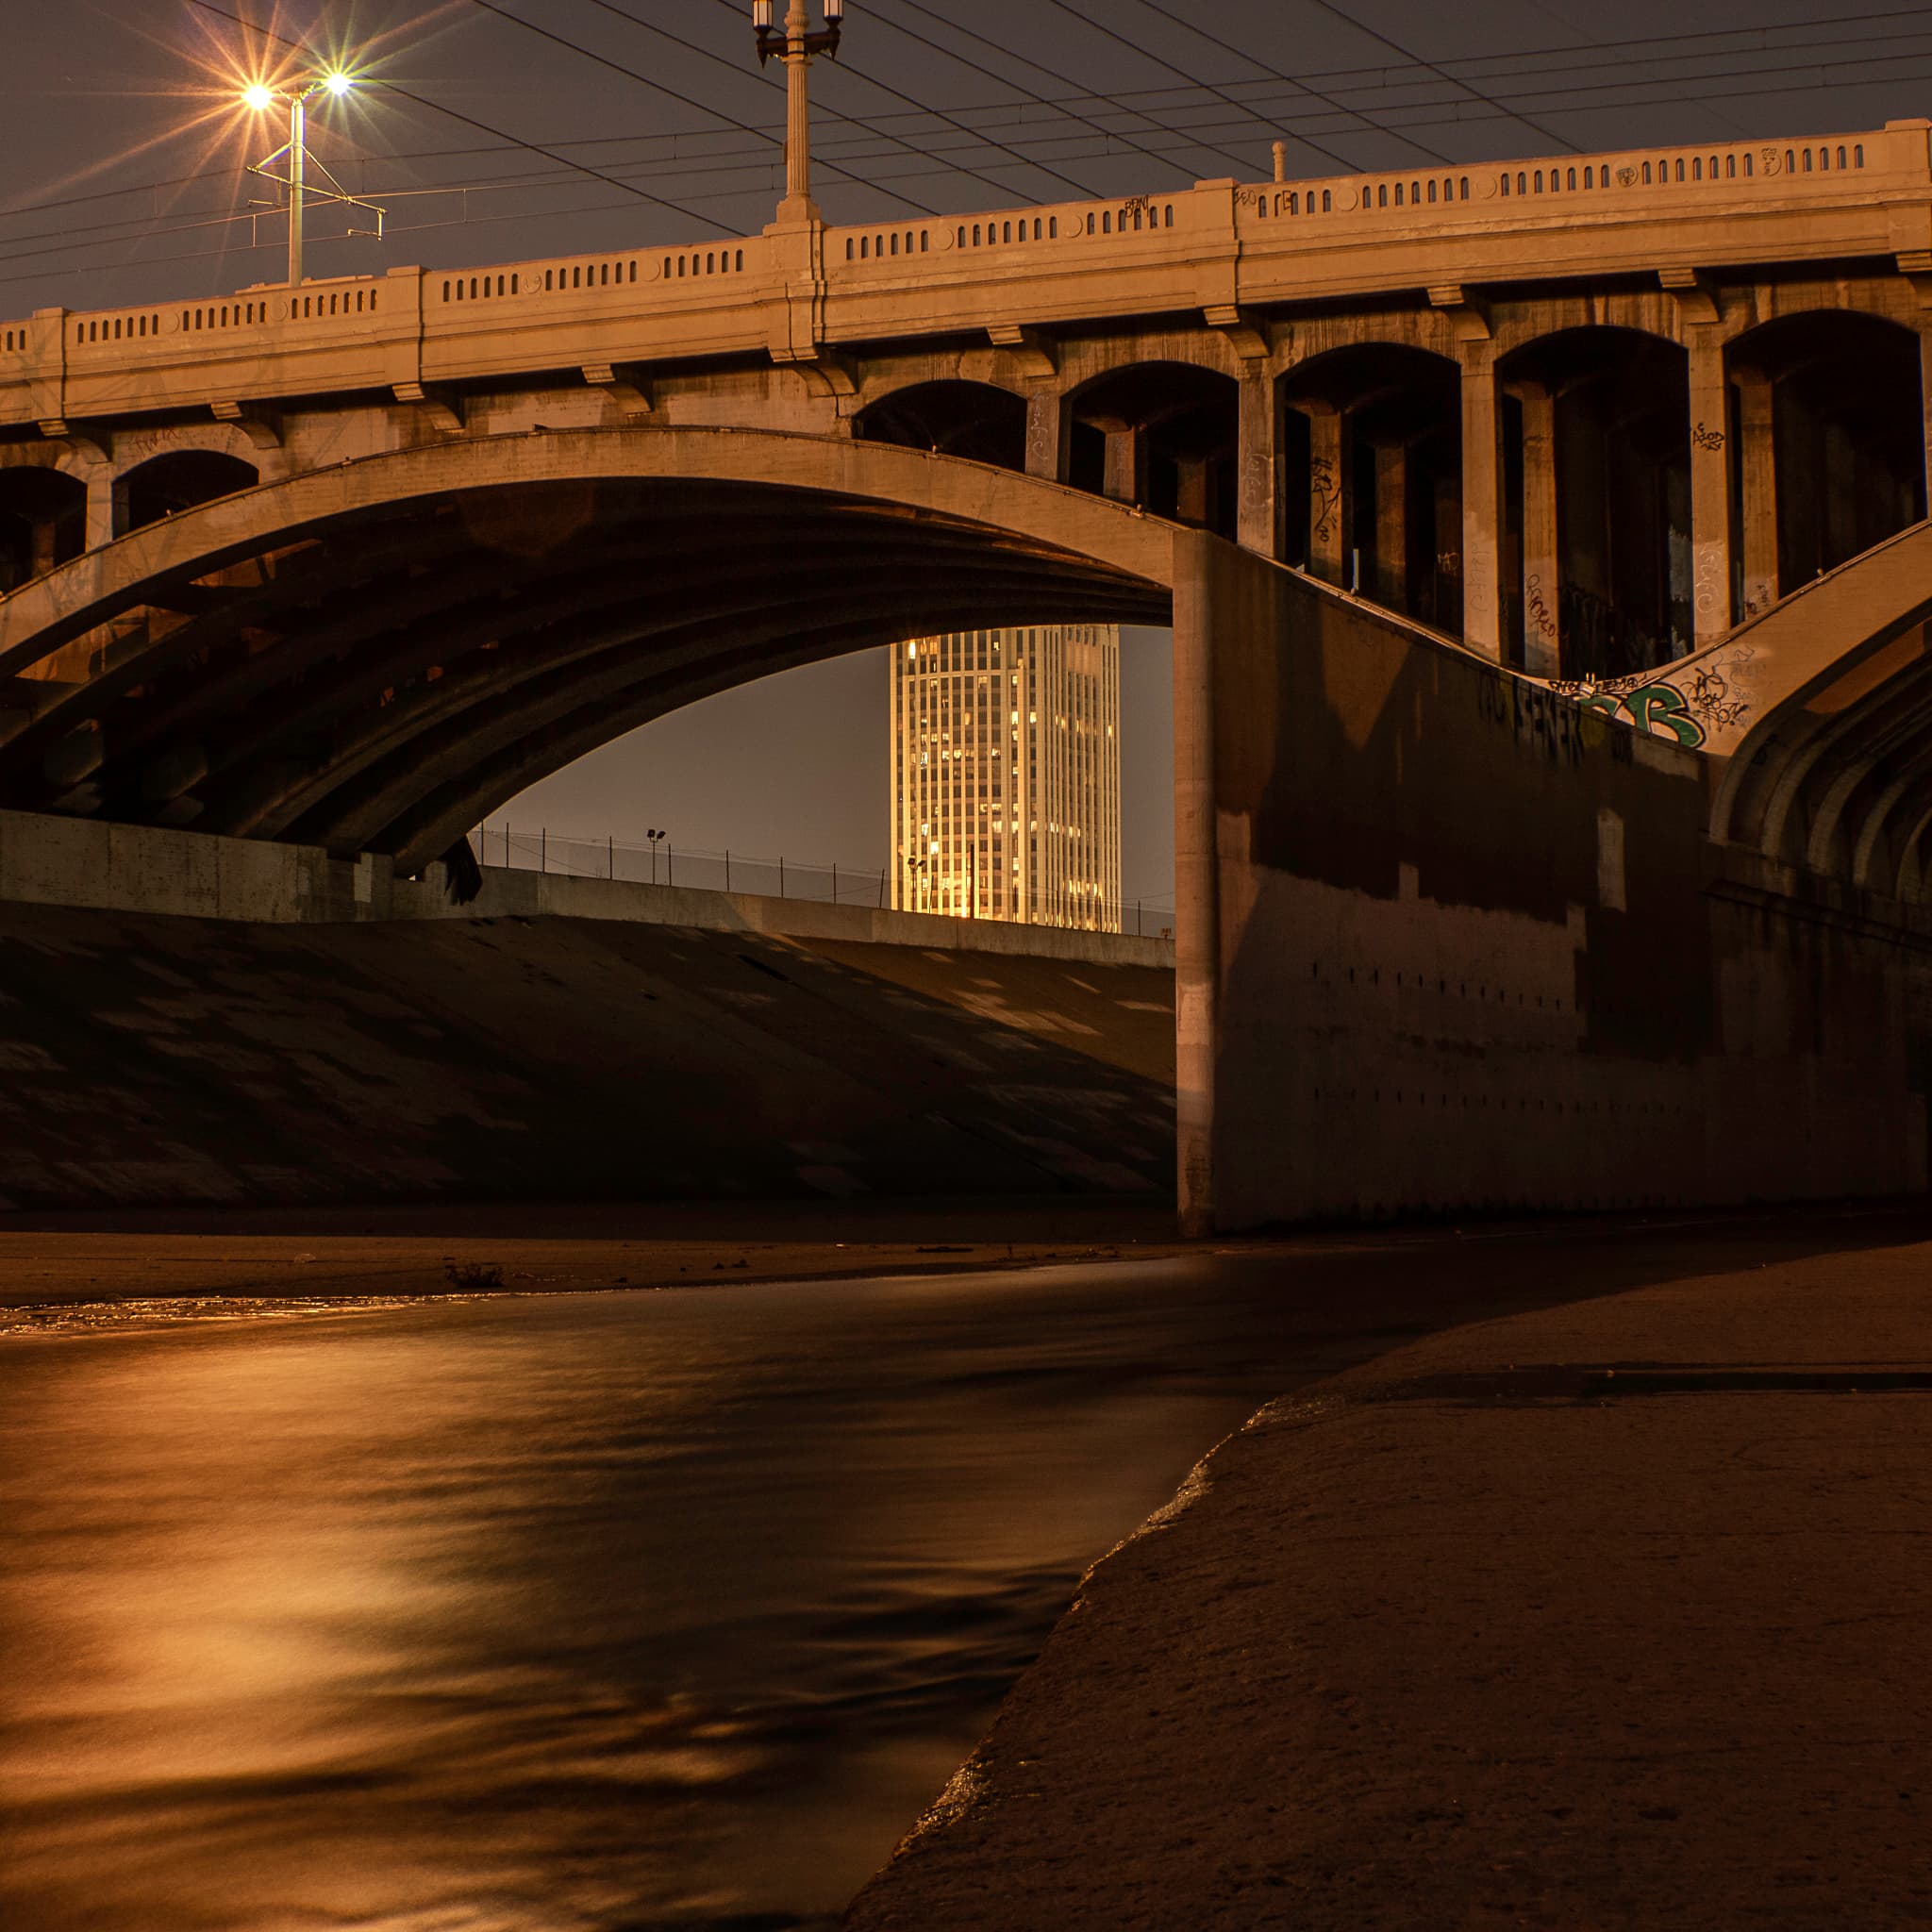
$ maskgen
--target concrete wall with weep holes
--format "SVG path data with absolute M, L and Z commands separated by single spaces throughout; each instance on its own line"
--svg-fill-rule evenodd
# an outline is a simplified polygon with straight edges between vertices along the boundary
M 1844 895 L 1706 839 L 1714 762 L 1574 707 L 1449 646 L 1433 646 L 1230 545 L 1191 537 L 1176 585 L 1177 718 L 1211 722 L 1211 740 L 1192 761 L 1213 811 L 1197 813 L 1195 855 L 1179 857 L 1183 1208 L 1194 1225 L 1238 1227 L 1308 1217 L 1839 1197 L 1924 1190 L 1926 1089 L 1932 1082 L 1932 931 L 1900 907 Z M 1189 1150 L 1190 1013 L 1196 1015 L 1195 1115 L 1212 1124 Z
M 8 901 L 272 924 L 386 921 L 569 918 L 1110 965 L 1171 968 L 1174 945 L 1155 939 L 901 912 L 857 906 L 486 868 L 482 893 L 467 907 L 450 902 L 439 866 L 423 880 L 395 878 L 390 859 L 377 854 L 338 860 L 322 848 L 207 836 L 182 830 L 0 811 L 0 922 Z

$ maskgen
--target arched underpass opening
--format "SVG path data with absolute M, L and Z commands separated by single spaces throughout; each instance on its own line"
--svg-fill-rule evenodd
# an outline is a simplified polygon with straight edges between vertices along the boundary
M 1690 563 L 1690 438 L 1687 357 L 1678 345 L 1634 330 L 1592 327 L 1566 331 L 1527 345 L 1498 364 L 1505 390 L 1506 543 L 1504 563 L 1506 651 L 1533 675 L 1604 678 L 1641 673 L 1691 649 L 1694 633 Z
M 1354 589 L 1386 608 L 1458 635 L 1462 626 L 1460 374 L 1453 360 L 1396 344 L 1362 344 L 1313 358 L 1283 378 L 1287 427 L 1288 558 L 1327 582 Z
M 1073 486 L 1234 539 L 1236 533 L 1240 387 L 1233 379 L 1191 364 L 1158 362 L 1132 365 L 1094 379 L 1070 398 L 1072 426 L 1068 473 Z
M 115 485 L 116 534 L 125 534 L 209 501 L 256 487 L 260 479 L 257 468 L 242 459 L 217 451 L 181 450 L 156 457 L 125 473 Z
M 57 470 L 36 468 L 0 469 L 0 595 L 78 557 L 86 546 L 87 490 L 79 480 Z
M 222 553 L 112 596 L 116 660 L 63 690 L 0 750 L 0 799 L 21 809 L 71 811 L 391 855 L 416 871 L 525 787 L 640 724 L 765 674 L 923 634 L 1050 622 L 1165 625 L 1171 618 L 1167 532 L 1044 485 L 1005 478 L 1020 521 L 1032 517 L 1064 542 L 943 511 L 945 477 L 895 455 L 884 469 L 920 495 L 906 503 L 747 479 L 609 475 L 457 489 L 447 484 L 318 523 L 276 527 L 279 504 L 334 487 L 324 477 L 303 477 L 261 495 L 262 529 L 246 556 L 225 536 Z M 698 434 L 688 439 L 767 475 L 774 465 L 864 472 L 852 445 L 766 450 Z M 429 469 L 501 461 L 513 479 L 532 452 L 422 450 L 386 460 Z M 54 613 L 47 653 L 90 661 L 85 612 Z M 959 499 L 983 511 L 991 473 L 960 465 Z M 586 460 L 629 460 L 623 439 L 585 433 Z M 783 530 L 747 567 L 747 529 Z M 1149 559 L 1142 575 L 1104 559 L 1110 551 Z M 347 481 L 371 489 L 373 468 Z
M 1024 470 L 1027 408 L 1024 400 L 996 386 L 969 381 L 948 380 L 920 384 L 894 392 L 867 407 L 853 420 L 856 438 L 970 458 L 1016 471 Z
M 1744 334 L 1726 352 L 1731 399 L 1731 464 L 1737 524 L 1733 533 L 1734 591 L 1740 615 L 1747 617 L 1924 517 L 1926 510 L 1924 415 L 1919 336 L 1879 317 L 1842 311 L 1821 311 L 1781 318 Z

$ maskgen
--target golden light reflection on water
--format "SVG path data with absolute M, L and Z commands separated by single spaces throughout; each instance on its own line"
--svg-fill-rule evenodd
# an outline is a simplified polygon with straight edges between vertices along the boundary
M 1103 1409 L 1038 1401 L 968 1372 L 995 1342 L 958 1330 L 959 1289 L 887 1308 L 880 1369 L 817 1323 L 879 1321 L 879 1285 L 830 1289 L 442 1306 L 355 1320 L 10 1342 L 0 1357 L 0 1924 L 28 1932 L 572 1932 L 836 1908 L 941 1786 L 1088 1560 L 1156 1502 L 1246 1397 L 1111 1392 Z

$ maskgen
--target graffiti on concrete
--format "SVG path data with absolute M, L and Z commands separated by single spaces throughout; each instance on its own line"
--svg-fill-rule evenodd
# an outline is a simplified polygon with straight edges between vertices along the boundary
M 1540 575 L 1532 572 L 1527 577 L 1525 585 L 1525 605 L 1530 621 L 1542 638 L 1554 644 L 1557 639 L 1557 623 L 1543 594 Z
M 1691 432 L 1691 441 L 1697 448 L 1709 452 L 1719 451 L 1724 447 L 1725 438 L 1724 431 L 1707 427 L 1704 421 L 1698 420 Z
M 1334 464 L 1326 458 L 1317 457 L 1310 463 L 1310 507 L 1313 536 L 1318 542 L 1325 544 L 1338 529 L 1341 503 L 1341 493 Z
M 1710 748 L 1713 737 L 1732 737 L 1742 730 L 1752 708 L 1753 647 L 1739 643 L 1678 664 L 1613 679 L 1554 680 L 1550 689 L 1586 710 L 1615 718 L 1690 749 Z
M 1482 680 L 1478 688 L 1478 710 L 1485 723 L 1508 729 L 1519 747 L 1555 762 L 1579 763 L 1584 752 L 1583 723 L 1574 706 L 1558 702 L 1557 693 L 1549 688 L 1522 679 L 1500 676 Z
M 1557 680 L 1551 686 L 1556 694 L 1572 699 L 1584 710 L 1625 721 L 1641 731 L 1670 738 L 1688 748 L 1700 748 L 1706 741 L 1705 728 L 1691 713 L 1684 693 L 1647 672 L 1615 679 Z
M 1748 692 L 1751 685 L 1754 647 L 1740 644 L 1720 651 L 1693 667 L 1688 667 L 1688 696 L 1691 711 L 1710 728 L 1740 729 L 1752 708 Z

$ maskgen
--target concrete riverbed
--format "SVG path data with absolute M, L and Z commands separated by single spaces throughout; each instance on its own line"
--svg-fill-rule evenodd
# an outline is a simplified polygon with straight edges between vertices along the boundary
M 367 1222 L 221 1216 L 168 1233 L 136 1216 L 0 1237 L 0 1297 L 19 1305 L 0 1351 L 1 1920 L 49 1932 L 116 1923 L 169 1932 L 451 1924 L 502 1931 L 830 1925 L 953 1927 L 1729 1923 L 1672 1901 L 1736 1895 L 1778 1924 L 1919 1922 L 1925 1574 L 1924 1228 L 1894 1211 L 1580 1224 L 1296 1240 L 1178 1253 L 1081 1205 L 1011 1214 L 1012 1255 L 969 1209 L 897 1210 L 832 1229 L 823 1204 L 776 1210 L 729 1243 L 721 1209 L 679 1209 L 651 1234 L 616 1209 L 545 1231 L 539 1210 L 386 1209 Z M 443 1256 L 495 1257 L 516 1291 L 452 1299 Z M 1184 1507 L 1133 1538 L 1224 1437 Z M 865 1884 L 943 1790 L 940 1821 Z

